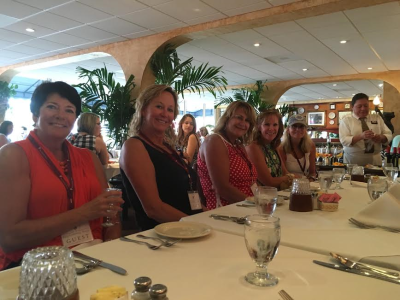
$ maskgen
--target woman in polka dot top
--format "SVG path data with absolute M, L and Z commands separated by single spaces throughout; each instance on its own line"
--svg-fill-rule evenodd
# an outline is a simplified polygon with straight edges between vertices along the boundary
M 244 145 L 249 143 L 251 138 L 256 116 L 253 107 L 246 103 L 241 101 L 237 101 L 230 104 L 219 120 L 214 130 L 215 134 L 209 135 L 200 148 L 197 164 L 201 184 L 206 201 L 206 205 L 208 209 L 213 209 L 217 207 L 245 200 L 246 197 L 253 196 L 253 191 L 256 186 L 257 172 L 255 167 L 249 159 L 245 150 Z

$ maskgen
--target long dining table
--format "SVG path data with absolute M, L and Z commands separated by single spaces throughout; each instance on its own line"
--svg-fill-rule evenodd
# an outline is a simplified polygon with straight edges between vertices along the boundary
M 329 193 L 337 192 L 342 198 L 339 202 L 339 207 L 337 211 L 331 212 L 316 210 L 309 212 L 295 212 L 289 210 L 289 200 L 285 200 L 283 205 L 277 207 L 274 216 L 279 217 L 282 230 L 281 239 L 282 245 L 325 255 L 329 255 L 330 252 L 335 252 L 360 261 L 394 269 L 400 270 L 400 234 L 385 231 L 378 229 L 361 229 L 349 222 L 349 218 L 353 217 L 361 210 L 369 204 L 370 200 L 365 183 L 344 181 L 342 185 L 343 189 L 330 190 Z M 236 204 L 226 206 L 183 218 L 182 221 L 198 222 L 207 224 L 217 231 L 243 236 L 243 225 L 228 221 L 215 220 L 209 216 L 215 214 L 239 217 L 258 213 L 255 207 L 241 207 Z M 279 192 L 278 195 L 289 196 L 289 192 Z

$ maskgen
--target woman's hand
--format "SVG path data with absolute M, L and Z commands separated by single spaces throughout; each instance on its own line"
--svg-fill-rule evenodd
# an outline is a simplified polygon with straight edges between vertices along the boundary
M 123 192 L 117 191 L 106 191 L 101 194 L 89 202 L 78 208 L 77 208 L 84 216 L 88 221 L 102 217 L 113 217 L 120 211 L 122 211 L 121 205 L 125 202 L 121 197 Z

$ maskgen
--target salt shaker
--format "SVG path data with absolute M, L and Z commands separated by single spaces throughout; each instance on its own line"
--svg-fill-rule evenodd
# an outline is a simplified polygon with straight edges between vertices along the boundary
M 134 283 L 135 290 L 131 293 L 131 299 L 134 300 L 151 300 L 149 290 L 152 282 L 150 278 L 148 277 L 139 277 L 135 279 L 133 283 Z
M 167 295 L 167 288 L 165 285 L 161 284 L 156 284 L 152 286 L 151 286 L 149 291 L 151 300 L 160 300 L 158 299 L 168 300 Z

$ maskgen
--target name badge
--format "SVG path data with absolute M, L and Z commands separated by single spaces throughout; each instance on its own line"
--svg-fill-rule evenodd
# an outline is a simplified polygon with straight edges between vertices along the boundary
M 91 229 L 88 223 L 82 225 L 78 226 L 62 235 L 62 241 L 64 246 L 68 247 L 72 247 L 76 245 L 93 241 L 93 237 Z
M 202 209 L 201 203 L 199 195 L 196 191 L 189 191 L 188 194 L 189 199 L 191 208 L 191 210 L 197 210 Z
M 256 183 L 253 183 L 252 187 L 251 185 L 251 190 L 254 196 L 256 193 L 257 187 L 258 187 Z

